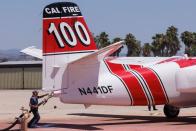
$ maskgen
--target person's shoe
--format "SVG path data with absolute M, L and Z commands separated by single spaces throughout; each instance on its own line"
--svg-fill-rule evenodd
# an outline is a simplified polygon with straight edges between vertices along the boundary
M 28 126 L 28 128 L 38 128 L 38 126 L 34 125 L 32 126 Z
M 148 110 L 151 111 L 151 107 L 148 107 Z

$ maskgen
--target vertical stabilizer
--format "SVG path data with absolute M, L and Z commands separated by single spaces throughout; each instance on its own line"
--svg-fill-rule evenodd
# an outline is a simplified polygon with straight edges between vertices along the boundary
M 59 71 L 58 70 L 62 67 L 66 67 L 67 64 L 73 61 L 90 54 L 90 53 L 94 52 L 97 48 L 92 35 L 88 28 L 86 23 L 79 8 L 75 3 L 69 2 L 60 2 L 56 3 L 53 3 L 45 7 L 43 11 L 43 89 L 46 90 L 56 90 L 62 87 L 57 87 L 57 82 L 60 77 Z M 59 78 L 55 77 L 58 73 Z

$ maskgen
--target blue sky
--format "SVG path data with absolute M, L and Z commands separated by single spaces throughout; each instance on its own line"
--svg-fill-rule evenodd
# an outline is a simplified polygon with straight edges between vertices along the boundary
M 151 42 L 151 37 L 156 33 L 164 33 L 168 26 L 175 25 L 179 30 L 179 34 L 185 30 L 192 31 L 196 31 L 196 15 L 195 17 L 196 10 L 195 6 L 196 4 L 196 0 L 71 0 L 78 4 L 87 23 L 90 29 L 93 33 L 98 34 L 103 31 L 107 32 L 110 36 L 111 39 L 117 36 L 124 37 L 128 33 L 133 33 L 139 41 L 140 39 L 142 43 Z M 5 49 L 10 49 L 14 48 L 21 49 L 34 45 L 41 48 L 42 42 L 42 11 L 45 6 L 53 2 L 59 2 L 56 0 L 19 0 L 15 1 L 7 0 L 2 0 L 0 3 L 0 46 L 0 50 Z

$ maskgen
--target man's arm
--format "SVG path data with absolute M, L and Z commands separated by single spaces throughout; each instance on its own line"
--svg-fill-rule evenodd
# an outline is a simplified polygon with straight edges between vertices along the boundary
M 38 108 L 38 105 L 34 105 L 30 104 L 28 105 L 32 108 Z
M 43 95 L 38 96 L 38 100 L 40 98 L 46 97 L 44 96 L 50 95 L 48 93 Z

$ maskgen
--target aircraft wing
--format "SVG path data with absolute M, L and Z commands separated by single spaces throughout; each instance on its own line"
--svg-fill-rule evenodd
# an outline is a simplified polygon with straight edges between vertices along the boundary
M 38 49 L 33 46 L 26 48 L 20 51 L 21 52 L 26 54 L 37 58 L 42 59 L 42 50 L 40 49 Z

